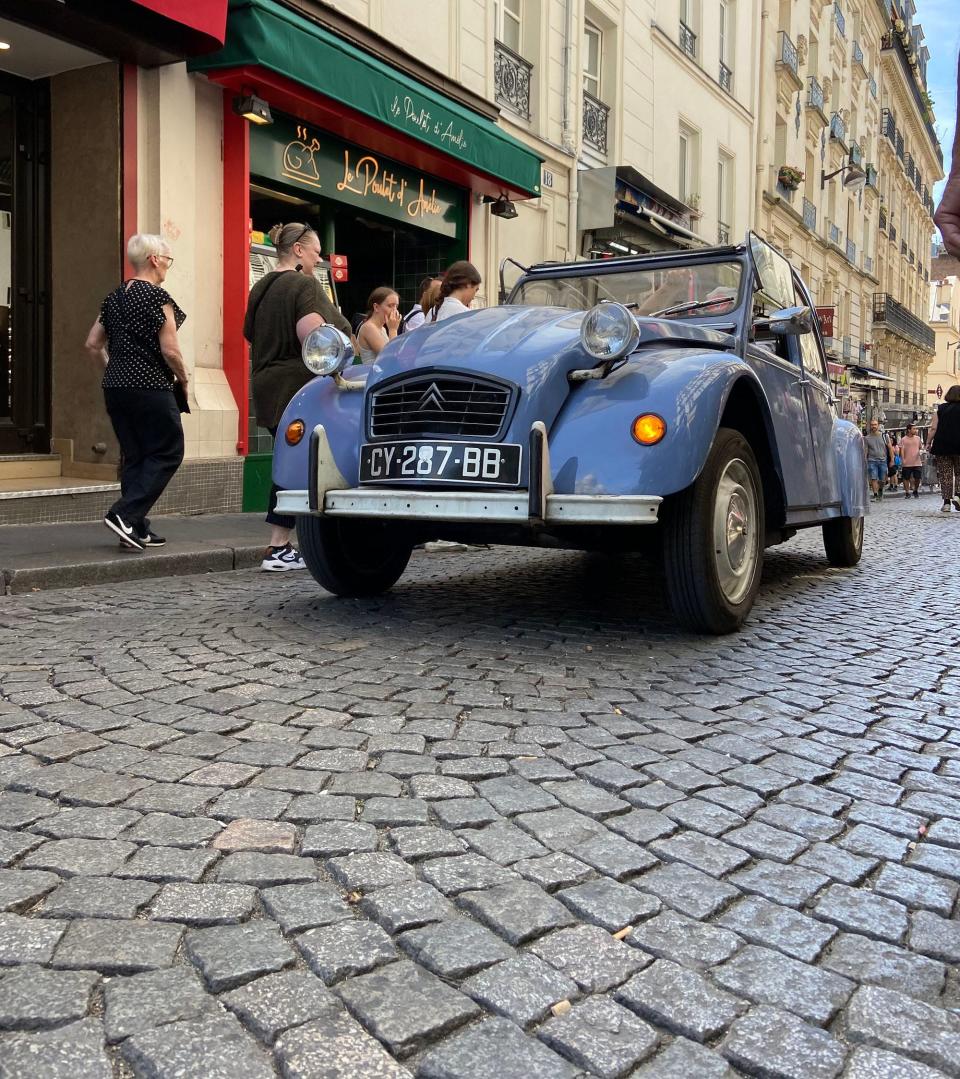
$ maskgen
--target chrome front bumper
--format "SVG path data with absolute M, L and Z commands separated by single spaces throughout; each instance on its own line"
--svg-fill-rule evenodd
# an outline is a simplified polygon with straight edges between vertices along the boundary
M 318 424 L 311 435 L 309 481 L 307 490 L 285 490 L 277 492 L 277 513 L 286 514 L 467 523 L 535 525 L 655 525 L 662 498 L 658 496 L 573 495 L 553 493 L 545 427 L 539 421 L 532 426 L 530 441 L 530 485 L 528 489 L 475 491 L 426 489 L 418 490 L 369 487 L 351 488 L 337 469 L 323 426 Z

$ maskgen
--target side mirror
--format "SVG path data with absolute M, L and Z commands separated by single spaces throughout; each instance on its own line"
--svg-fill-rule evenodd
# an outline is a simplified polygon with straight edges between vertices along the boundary
M 773 312 L 769 317 L 760 319 L 754 321 L 754 329 L 764 329 L 776 336 L 799 335 L 809 334 L 813 332 L 813 312 L 809 306 L 795 306 Z

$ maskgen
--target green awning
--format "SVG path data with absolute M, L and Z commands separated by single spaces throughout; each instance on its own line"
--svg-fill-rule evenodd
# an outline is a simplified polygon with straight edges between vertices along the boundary
M 537 197 L 540 193 L 541 158 L 491 121 L 393 68 L 304 17 L 271 0 L 230 0 L 225 47 L 221 51 L 190 60 L 190 70 L 211 71 L 260 65 L 454 158 L 462 165 L 497 178 L 512 188 Z

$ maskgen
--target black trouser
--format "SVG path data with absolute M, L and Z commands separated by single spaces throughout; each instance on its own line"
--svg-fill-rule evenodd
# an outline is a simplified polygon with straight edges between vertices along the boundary
M 134 527 L 138 535 L 146 535 L 149 529 L 147 514 L 163 492 L 181 463 L 184 455 L 184 438 L 180 414 L 171 390 L 105 388 L 104 392 L 106 407 L 122 451 L 121 496 L 109 509 L 126 523 Z
M 280 489 L 272 481 L 265 523 L 289 530 L 295 528 L 296 520 L 293 515 L 280 514 L 276 512 L 277 494 Z M 278 427 L 274 426 L 267 428 L 275 441 Z

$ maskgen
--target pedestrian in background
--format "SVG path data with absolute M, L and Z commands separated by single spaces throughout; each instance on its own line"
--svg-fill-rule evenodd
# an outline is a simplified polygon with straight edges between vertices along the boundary
M 868 432 L 864 438 L 870 487 L 873 493 L 871 497 L 873 501 L 882 500 L 883 490 L 888 468 L 892 460 L 888 439 L 886 435 L 880 431 L 879 420 L 871 419 Z
M 899 482 L 899 476 L 901 465 L 901 459 L 899 445 L 897 436 L 894 434 L 890 436 L 890 445 L 891 457 L 887 475 L 887 489 L 892 492 L 896 492 Z
M 904 435 L 900 440 L 900 451 L 903 485 L 906 498 L 919 498 L 919 489 L 922 472 L 922 460 L 923 442 L 914 424 L 908 424 Z
M 184 406 L 189 378 L 176 334 L 186 316 L 162 286 L 174 260 L 165 239 L 155 234 L 136 234 L 128 240 L 127 256 L 136 273 L 106 297 L 84 344 L 89 354 L 104 365 L 102 384 L 106 408 L 122 452 L 121 497 L 112 504 L 103 521 L 125 548 L 140 551 L 165 544 L 165 539 L 152 532 L 147 514 L 164 491 L 184 458 L 184 439 L 180 411 L 173 387 L 177 382 Z
M 960 511 L 960 385 L 953 385 L 947 391 L 932 420 L 930 431 L 930 448 L 936 459 L 937 474 L 943 502 L 941 512 Z
M 482 282 L 480 273 L 469 261 L 457 261 L 449 267 L 442 278 L 439 295 L 432 308 L 431 321 L 436 322 L 468 311 Z
M 366 364 L 373 363 L 386 344 L 397 336 L 401 321 L 399 310 L 399 297 L 396 291 L 388 286 L 382 286 L 373 290 L 367 301 L 367 316 L 357 335 L 361 363 Z
M 313 376 L 302 361 L 302 343 L 312 330 L 329 322 L 350 337 L 351 325 L 337 310 L 313 272 L 321 257 L 320 240 L 311 226 L 300 222 L 274 226 L 269 235 L 278 252 L 277 269 L 259 280 L 250 292 L 243 330 L 244 336 L 251 346 L 253 404 L 258 424 L 268 430 L 274 438 L 284 410 L 291 399 Z M 277 487 L 272 483 L 266 520 L 272 528 L 260 569 L 273 572 L 305 569 L 305 563 L 289 540 L 296 518 L 276 512 Z
M 398 333 L 403 333 L 423 325 L 426 319 L 426 312 L 430 311 L 437 298 L 442 283 L 441 278 L 429 276 L 421 280 L 418 292 L 418 301 L 402 320 Z

